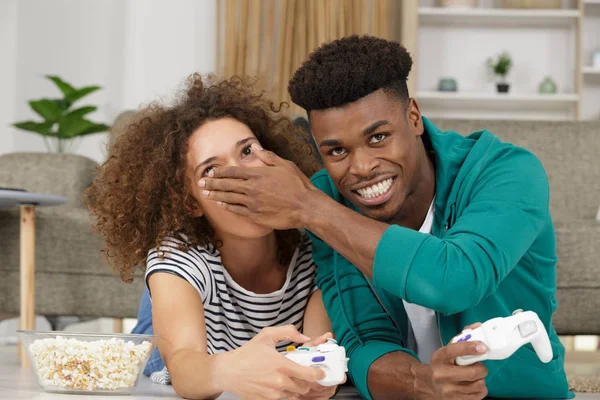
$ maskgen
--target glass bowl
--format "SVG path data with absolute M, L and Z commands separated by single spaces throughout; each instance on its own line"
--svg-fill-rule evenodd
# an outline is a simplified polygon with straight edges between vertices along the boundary
M 95 334 L 60 332 L 43 332 L 18 330 L 18 334 L 29 359 L 39 385 L 47 392 L 98 394 L 131 394 L 136 386 L 146 364 L 157 343 L 157 337 L 150 335 L 126 334 Z

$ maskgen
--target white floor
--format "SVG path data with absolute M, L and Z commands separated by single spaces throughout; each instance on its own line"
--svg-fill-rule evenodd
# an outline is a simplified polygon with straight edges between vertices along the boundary
M 25 399 L 48 400 L 77 400 L 81 399 L 94 400 L 114 400 L 121 397 L 114 396 L 86 395 L 78 395 L 46 393 L 37 385 L 33 372 L 29 369 L 19 367 L 17 356 L 16 346 L 0 346 L 0 399 L 20 400 Z M 160 385 L 152 383 L 148 378 L 142 376 L 134 394 L 123 398 L 128 400 L 165 399 L 182 399 L 176 395 L 171 386 Z M 361 399 L 354 390 L 345 390 L 340 392 L 336 398 L 351 399 Z M 235 395 L 229 394 L 224 394 L 220 399 L 236 399 Z
M 0 399 L 20 400 L 25 399 L 48 400 L 58 400 L 62 399 L 71 400 L 87 399 L 90 400 L 115 400 L 116 396 L 102 396 L 96 395 L 92 396 L 82 395 L 78 396 L 47 393 L 42 390 L 36 383 L 33 372 L 29 369 L 20 367 L 18 362 L 16 346 L 0 346 Z M 146 377 L 142 377 L 133 395 L 125 397 L 132 400 L 153 399 L 182 399 L 176 395 L 171 386 L 167 386 L 154 384 Z M 342 390 L 335 398 L 350 399 L 358 399 L 360 398 L 354 390 Z M 600 400 L 600 394 L 578 394 L 576 398 L 582 400 Z M 226 394 L 221 397 L 223 399 L 235 399 L 234 395 Z

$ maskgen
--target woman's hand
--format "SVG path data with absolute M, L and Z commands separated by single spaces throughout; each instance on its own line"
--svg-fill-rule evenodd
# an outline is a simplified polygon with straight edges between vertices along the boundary
M 228 353 L 224 353 L 214 374 L 215 384 L 225 391 L 231 392 L 242 399 L 280 399 L 303 398 L 314 391 L 314 384 L 325 377 L 325 373 L 322 369 L 302 366 L 288 359 L 278 352 L 275 347 L 279 341 L 289 341 L 298 343 L 309 342 L 309 338 L 298 332 L 293 325 L 265 328 L 256 336 L 245 345 Z
M 333 338 L 333 334 L 330 332 L 328 332 L 318 337 L 311 339 L 303 344 L 302 347 L 314 347 L 327 342 L 327 339 Z

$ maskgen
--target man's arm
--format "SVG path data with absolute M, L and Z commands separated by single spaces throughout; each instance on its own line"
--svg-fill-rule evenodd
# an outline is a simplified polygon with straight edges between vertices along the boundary
M 313 233 L 342 255 L 364 274 L 369 278 L 373 279 L 373 268 L 376 251 L 382 236 L 391 225 L 368 218 L 337 202 L 320 191 L 314 191 L 306 196 L 305 207 L 306 212 L 302 213 L 302 226 Z
M 415 358 L 408 354 L 403 352 L 393 352 L 385 355 L 374 362 L 369 369 L 368 380 L 368 386 L 373 398 L 378 400 L 387 399 L 426 400 L 432 400 L 436 398 L 432 386 L 432 368 L 428 365 L 419 363 Z
M 252 219 L 256 222 L 276 229 L 305 228 L 317 235 L 368 277 L 372 277 L 377 285 L 392 294 L 407 301 L 447 314 L 453 314 L 473 307 L 489 294 L 493 293 L 501 282 L 523 256 L 548 222 L 549 187 L 545 171 L 537 158 L 526 150 L 514 147 L 501 149 L 495 154 L 487 156 L 488 162 L 474 179 L 466 201 L 461 201 L 457 220 L 442 239 L 395 225 L 389 226 L 362 216 L 318 191 L 294 164 L 262 150 L 255 153 L 268 166 L 260 168 L 226 167 L 211 171 L 217 179 L 202 179 L 199 184 L 206 189 L 205 196 L 217 201 L 226 209 Z M 327 176 L 322 173 L 315 178 L 329 181 L 331 191 L 337 192 Z M 320 190 L 327 185 L 313 180 Z M 466 295 L 454 296 L 458 292 Z
M 379 302 L 364 276 L 345 259 L 337 254 L 325 243 L 311 234 L 313 241 L 313 258 L 317 265 L 317 285 L 321 290 L 323 303 L 329 315 L 339 344 L 345 347 L 349 361 L 349 374 L 362 396 L 368 398 L 387 398 L 392 392 L 397 399 L 398 393 L 406 393 L 407 398 L 417 398 L 419 392 L 414 391 L 415 383 L 410 380 L 414 363 L 420 365 L 415 355 L 402 346 L 403 337 Z M 420 373 L 420 382 L 416 387 L 427 386 L 427 376 Z M 399 362 L 390 365 L 386 361 L 392 354 L 398 354 L 392 359 Z M 396 376 L 402 376 L 407 379 L 397 380 Z
M 453 314 L 473 307 L 495 290 L 523 256 L 548 222 L 549 187 L 545 171 L 537 158 L 526 150 L 515 148 L 499 157 L 490 168 L 484 169 L 473 184 L 468 204 L 442 239 L 395 225 L 390 226 L 364 217 L 323 195 L 311 194 L 307 197 L 303 221 L 305 228 L 313 232 L 349 260 L 368 276 L 372 275 L 377 286 L 402 299 L 447 314 Z M 454 296 L 457 292 L 465 295 Z

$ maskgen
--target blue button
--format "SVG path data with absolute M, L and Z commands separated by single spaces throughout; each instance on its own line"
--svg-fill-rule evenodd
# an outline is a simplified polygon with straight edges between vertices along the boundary
M 472 337 L 471 334 L 467 334 L 467 335 L 457 341 L 458 342 L 462 342 L 467 341 Z
M 323 356 L 312 357 L 312 362 L 321 362 L 325 361 L 325 357 Z

